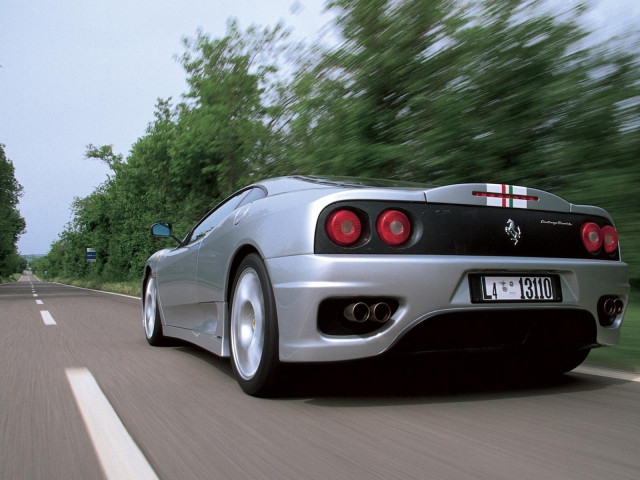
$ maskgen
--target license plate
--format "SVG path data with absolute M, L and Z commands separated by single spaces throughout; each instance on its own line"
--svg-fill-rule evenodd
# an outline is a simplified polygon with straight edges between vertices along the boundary
M 471 277 L 472 295 L 473 302 L 556 302 L 561 301 L 560 289 L 559 284 L 558 277 L 553 275 L 547 276 L 526 275 L 518 276 L 493 276 L 475 275 Z

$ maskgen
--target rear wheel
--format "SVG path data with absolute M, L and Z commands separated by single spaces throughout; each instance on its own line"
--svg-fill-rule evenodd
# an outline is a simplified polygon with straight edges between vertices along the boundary
M 586 359 L 590 352 L 591 348 L 587 348 L 579 350 L 574 350 L 558 353 L 553 360 L 554 364 L 553 370 L 554 370 L 558 373 L 563 374 L 569 372 L 577 367 Z
M 527 352 L 522 358 L 522 365 L 526 373 L 533 376 L 546 378 L 547 377 L 561 375 L 574 369 L 582 363 L 587 357 L 590 352 L 590 348 L 581 349 L 538 350 Z
M 273 392 L 276 385 L 279 366 L 278 339 L 278 327 L 274 296 L 266 267 L 258 254 L 250 254 L 241 262 L 234 280 L 230 309 L 231 363 L 234 374 L 241 388 L 248 394 L 258 396 L 266 396 Z
M 156 279 L 152 276 L 150 276 L 147 281 L 145 289 L 143 308 L 143 324 L 146 338 L 149 344 L 154 346 L 158 346 L 162 344 L 164 339 L 157 298 L 157 284 Z

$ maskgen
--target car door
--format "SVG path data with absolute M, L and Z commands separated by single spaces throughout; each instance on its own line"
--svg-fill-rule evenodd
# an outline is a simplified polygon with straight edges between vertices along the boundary
M 165 321 L 168 325 L 195 330 L 202 330 L 204 322 L 205 314 L 201 304 L 203 300 L 198 296 L 198 281 L 199 271 L 202 267 L 199 252 L 203 244 L 210 244 L 207 238 L 211 232 L 220 227 L 222 223 L 247 195 L 251 189 L 245 189 L 228 198 L 213 209 L 196 225 L 180 247 L 163 255 L 160 260 L 160 266 L 158 276 L 158 287 Z
M 158 259 L 157 286 L 164 320 L 167 325 L 184 328 L 196 328 L 202 324 L 202 314 L 198 306 L 196 285 L 197 253 L 200 241 L 186 243 L 175 249 L 165 253 Z
M 227 278 L 227 265 L 236 247 L 237 241 L 235 227 L 241 217 L 246 211 L 242 207 L 249 208 L 245 206 L 254 201 L 265 196 L 267 192 L 260 187 L 254 187 L 239 193 L 236 200 L 228 208 L 220 209 L 216 217 L 216 225 L 211 230 L 199 249 L 198 258 L 198 299 L 202 303 L 224 302 L 224 289 Z
M 243 191 L 227 199 L 213 209 L 199 221 L 186 238 L 181 246 L 170 252 L 166 253 L 160 258 L 157 279 L 161 305 L 167 325 L 194 330 L 200 330 L 204 322 L 204 314 L 198 300 L 197 287 L 198 255 L 199 248 L 209 232 L 217 226 L 221 219 L 237 205 L 247 192 Z

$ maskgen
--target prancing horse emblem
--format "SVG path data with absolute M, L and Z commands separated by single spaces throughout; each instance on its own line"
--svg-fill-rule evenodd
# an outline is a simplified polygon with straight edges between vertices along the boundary
M 521 232 L 520 227 L 516 226 L 514 221 L 511 219 L 509 219 L 505 227 L 505 231 L 516 246 L 521 236 Z

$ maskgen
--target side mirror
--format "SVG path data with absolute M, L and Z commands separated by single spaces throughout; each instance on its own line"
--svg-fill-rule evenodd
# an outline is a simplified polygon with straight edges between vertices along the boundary
M 167 223 L 157 223 L 151 226 L 151 235 L 158 237 L 172 237 L 172 228 L 171 224 Z
M 173 235 L 172 229 L 172 225 L 169 223 L 156 223 L 151 226 L 151 233 L 154 237 L 167 238 L 172 238 L 179 244 L 183 243 L 180 239 Z

